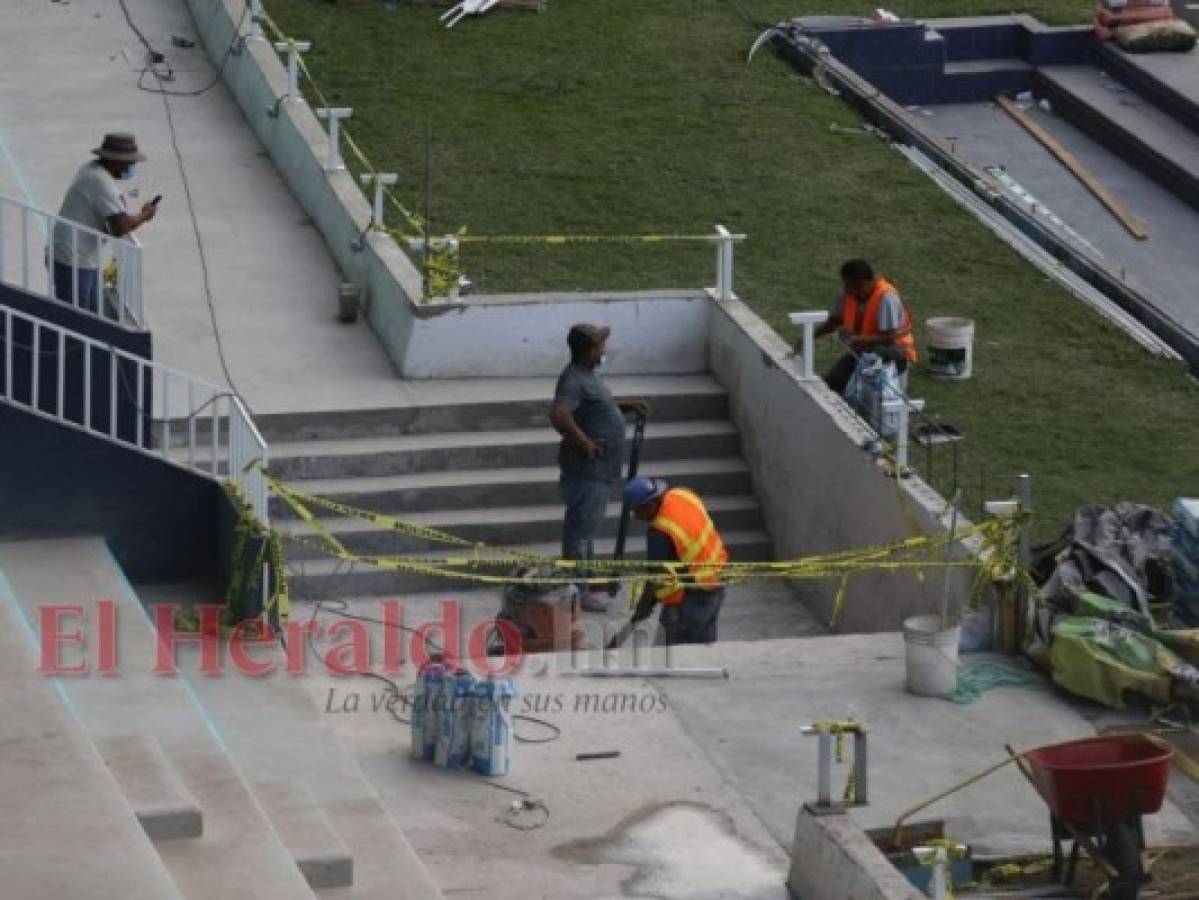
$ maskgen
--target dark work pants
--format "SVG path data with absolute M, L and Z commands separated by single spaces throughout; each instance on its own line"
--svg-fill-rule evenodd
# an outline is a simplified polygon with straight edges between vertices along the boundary
M 686 590 L 683 602 L 675 606 L 663 606 L 659 618 L 665 644 L 714 643 L 717 639 L 717 621 L 726 590 L 722 587 L 712 591 L 693 589 Z
M 829 388 L 839 394 L 843 394 L 856 367 L 857 359 L 852 353 L 845 352 L 832 366 L 823 378 Z M 901 348 L 894 346 L 876 346 L 867 351 L 876 354 L 885 362 L 893 362 L 896 366 L 898 372 L 902 374 L 906 371 L 908 363 L 905 353 Z

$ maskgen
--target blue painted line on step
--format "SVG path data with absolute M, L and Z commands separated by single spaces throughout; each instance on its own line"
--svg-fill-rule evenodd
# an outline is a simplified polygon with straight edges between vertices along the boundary
M 25 200 L 32 205 L 36 206 L 37 204 L 27 181 L 21 168 L 17 162 L 2 134 L 0 134 L 0 153 L 5 157 L 12 172 L 25 197 Z
M 221 752 L 233 758 L 218 728 L 194 690 L 188 678 L 181 671 L 176 677 L 191 700 L 195 709 L 202 719 Z M 105 542 L 104 546 L 106 563 L 124 586 L 127 593 L 142 611 L 150 628 L 154 629 L 153 621 L 121 567 L 112 555 L 111 550 Z
M 12 607 L 21 623 L 32 647 L 40 654 L 40 647 L 36 633 L 33 628 L 18 600 L 15 591 L 2 570 L 0 570 L 0 593 Z M 61 678 L 54 676 L 44 676 L 49 678 L 57 692 L 63 705 L 74 720 L 82 726 L 82 722 L 66 691 Z

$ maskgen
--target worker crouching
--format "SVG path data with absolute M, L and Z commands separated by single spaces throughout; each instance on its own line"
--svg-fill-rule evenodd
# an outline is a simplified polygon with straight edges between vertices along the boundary
M 689 489 L 671 486 L 659 479 L 639 477 L 631 480 L 624 486 L 623 499 L 636 518 L 649 523 L 647 538 L 647 557 L 649 561 L 682 564 L 646 583 L 631 620 L 637 623 L 649 617 L 657 603 L 663 605 L 659 618 L 664 644 L 711 643 L 717 641 L 717 623 L 724 596 L 721 575 L 729 555 L 701 499 Z

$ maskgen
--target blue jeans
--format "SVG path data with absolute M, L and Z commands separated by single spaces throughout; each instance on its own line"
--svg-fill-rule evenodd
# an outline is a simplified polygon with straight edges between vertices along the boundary
M 612 494 L 612 482 L 589 479 L 562 478 L 559 483 L 560 497 L 566 508 L 563 529 L 562 558 L 588 560 L 594 558 L 593 539 L 604 517 L 607 504 Z
M 74 278 L 72 266 L 55 261 L 54 266 L 54 296 L 58 299 L 93 313 L 98 313 L 99 309 L 100 282 L 98 269 L 78 268 L 78 303 L 74 299 Z
M 682 604 L 674 606 L 663 606 L 659 618 L 665 644 L 714 643 L 717 639 L 717 622 L 725 591 L 722 587 L 712 591 L 686 589 Z

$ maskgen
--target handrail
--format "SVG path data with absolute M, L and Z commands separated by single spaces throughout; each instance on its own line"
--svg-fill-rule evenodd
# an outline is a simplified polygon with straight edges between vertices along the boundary
M 229 389 L 56 324 L 7 307 L 0 307 L 0 401 L 116 444 L 218 480 L 224 477 L 236 484 L 261 525 L 268 524 L 268 493 L 262 469 L 269 463 L 269 449 L 240 398 Z
M 0 281 L 47 299 L 72 306 L 80 312 L 126 328 L 142 330 L 146 327 L 143 288 L 142 247 L 133 234 L 119 238 L 66 219 L 20 200 L 0 194 Z M 95 268 L 78 265 L 79 253 L 96 252 Z M 69 258 L 56 258 L 63 253 L 55 244 L 60 242 L 70 245 Z M 31 234 L 36 226 L 41 235 Z

